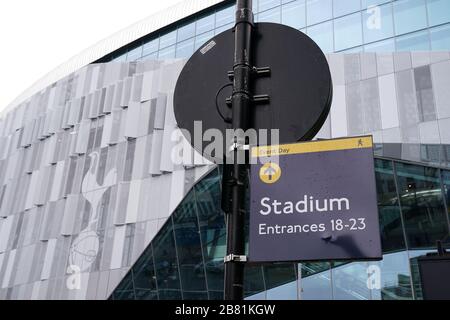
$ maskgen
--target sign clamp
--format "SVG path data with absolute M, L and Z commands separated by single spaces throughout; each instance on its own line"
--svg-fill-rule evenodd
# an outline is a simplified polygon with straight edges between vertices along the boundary
M 240 255 L 230 254 L 224 257 L 224 263 L 231 262 L 231 261 L 236 262 L 247 262 L 247 256 L 243 255 Z

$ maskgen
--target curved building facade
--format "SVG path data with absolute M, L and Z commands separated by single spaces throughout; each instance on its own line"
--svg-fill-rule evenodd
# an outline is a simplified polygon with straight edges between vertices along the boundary
M 225 251 L 224 215 L 220 209 L 220 167 L 208 162 L 187 147 L 181 163 L 172 162 L 173 147 L 185 141 L 173 139 L 178 127 L 173 112 L 173 94 L 177 78 L 190 55 L 216 34 L 233 26 L 234 5 L 232 1 L 187 1 L 118 34 L 51 73 L 19 97 L 3 112 L 0 121 L 0 299 L 220 299 L 223 295 L 223 258 Z M 448 88 L 450 84 L 450 3 L 445 0 L 254 0 L 256 21 L 283 23 L 307 33 L 327 54 L 333 79 L 334 99 L 330 114 L 317 138 L 329 138 L 370 134 L 374 136 L 379 211 L 384 258 L 379 262 L 329 262 L 298 264 L 274 264 L 246 268 L 246 295 L 248 299 L 422 299 L 416 257 L 435 249 L 435 242 L 449 236 L 450 132 L 450 110 Z M 377 284 L 372 276 L 374 272 L 381 276 Z

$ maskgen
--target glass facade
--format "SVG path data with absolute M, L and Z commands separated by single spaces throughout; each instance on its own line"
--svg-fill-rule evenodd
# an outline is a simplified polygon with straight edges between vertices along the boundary
M 366 52 L 450 50 L 450 2 L 446 0 L 254 0 L 255 22 L 271 22 L 285 24 L 308 34 L 326 53 L 339 52 Z M 233 26 L 234 18 L 234 3 L 211 9 L 209 13 L 191 16 L 188 22 L 172 26 L 171 30 L 155 35 L 149 40 L 143 41 L 137 46 L 122 49 L 113 59 L 117 61 L 133 61 L 141 59 L 168 58 L 186 58 L 213 36 Z
M 375 262 L 312 262 L 300 264 L 282 263 L 245 267 L 245 294 L 248 299 L 277 299 L 392 300 L 421 299 L 420 277 L 418 273 L 417 257 L 435 249 L 436 241 L 449 235 L 450 171 L 432 167 L 380 158 L 375 158 L 375 166 L 380 225 L 383 253 L 383 260 Z M 193 188 L 112 294 L 110 299 L 179 299 L 223 299 L 223 258 L 225 254 L 225 226 L 224 215 L 220 208 L 221 168 L 217 168 Z M 370 285 L 374 272 L 379 274 L 379 284 Z

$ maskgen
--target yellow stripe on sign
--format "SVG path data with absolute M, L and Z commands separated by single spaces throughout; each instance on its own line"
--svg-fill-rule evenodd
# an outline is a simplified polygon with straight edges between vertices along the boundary
M 254 158 L 257 157 L 263 157 L 283 155 L 298 154 L 320 152 L 331 151 L 346 150 L 368 148 L 373 148 L 373 143 L 372 136 L 362 136 L 364 137 L 347 138 L 328 140 L 307 142 L 291 144 L 268 146 L 256 147 L 252 148 L 251 156 Z

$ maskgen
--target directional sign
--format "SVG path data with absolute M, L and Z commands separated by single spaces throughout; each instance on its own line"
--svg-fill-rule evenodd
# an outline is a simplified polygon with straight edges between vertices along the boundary
M 360 137 L 320 141 L 265 147 L 256 147 L 252 149 L 250 212 L 249 260 L 253 262 L 338 260 L 348 260 L 381 259 L 381 247 L 375 182 L 372 138 L 368 136 Z

